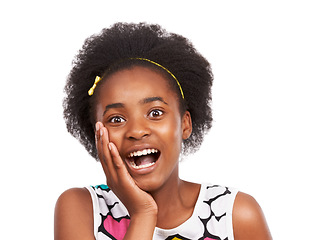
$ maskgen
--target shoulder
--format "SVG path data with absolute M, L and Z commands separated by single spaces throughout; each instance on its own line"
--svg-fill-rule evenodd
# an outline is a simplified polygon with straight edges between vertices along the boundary
M 271 240 L 272 238 L 269 231 L 264 215 L 260 206 L 255 199 L 251 196 L 242 192 L 238 192 L 234 202 L 233 211 L 233 225 L 235 240 L 245 240 L 249 239 L 258 240 Z
M 75 210 L 76 213 L 78 209 L 83 212 L 86 210 L 92 210 L 92 202 L 91 197 L 88 190 L 85 188 L 73 188 L 67 190 L 61 194 L 56 203 L 56 211 L 60 208 L 65 211 L 68 211 Z
M 93 210 L 91 197 L 87 189 L 83 188 L 73 188 L 68 190 L 61 194 L 56 203 L 55 210 L 55 227 L 54 225 L 55 238 L 56 240 L 71 239 L 94 239 L 93 234 Z

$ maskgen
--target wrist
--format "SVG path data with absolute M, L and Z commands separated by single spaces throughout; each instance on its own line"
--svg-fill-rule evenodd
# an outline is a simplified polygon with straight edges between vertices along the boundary
M 140 240 L 145 240 L 152 239 L 156 225 L 157 221 L 157 215 L 155 214 L 144 214 L 140 213 L 142 214 L 135 214 L 129 217 L 131 218 L 129 227 L 124 238 L 124 240 L 133 240 L 131 239 Z
M 157 205 L 155 206 L 151 206 L 141 207 L 138 209 L 128 209 L 130 216 L 131 219 L 136 218 L 146 218 L 157 219 L 158 211 Z
M 145 213 L 139 213 L 131 215 L 130 216 L 131 222 L 137 223 L 138 224 L 143 223 L 144 225 L 148 223 L 152 225 L 156 226 L 157 220 L 157 212 L 149 212 Z

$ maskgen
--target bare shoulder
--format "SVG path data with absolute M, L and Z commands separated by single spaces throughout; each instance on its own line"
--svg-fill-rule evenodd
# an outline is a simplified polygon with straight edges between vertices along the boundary
M 93 210 L 91 197 L 87 189 L 83 188 L 73 188 L 68 190 L 61 194 L 57 201 L 55 208 L 54 235 L 54 240 L 73 239 L 77 239 L 94 240 L 93 231 Z
M 271 240 L 272 238 L 268 227 L 263 213 L 261 208 L 255 199 L 251 196 L 245 193 L 239 192 L 236 197 L 234 204 L 233 213 L 233 220 L 234 236 L 235 240 L 251 240 L 249 239 L 258 240 Z

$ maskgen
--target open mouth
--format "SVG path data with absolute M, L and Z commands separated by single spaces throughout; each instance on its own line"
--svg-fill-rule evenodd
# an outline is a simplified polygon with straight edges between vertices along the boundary
M 130 166 L 134 168 L 135 169 L 141 169 L 149 167 L 154 165 L 158 159 L 160 155 L 160 151 L 156 149 L 143 149 L 143 150 L 132 152 L 127 156 L 127 161 L 129 162 Z

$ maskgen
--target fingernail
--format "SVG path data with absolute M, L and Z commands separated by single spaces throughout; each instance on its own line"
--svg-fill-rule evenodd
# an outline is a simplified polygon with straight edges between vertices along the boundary
M 112 149 L 111 143 L 110 142 L 108 145 L 110 152 Z
M 100 136 L 103 136 L 103 129 L 100 129 Z
M 100 124 L 96 123 L 96 131 L 100 130 L 99 129 L 99 125 Z

